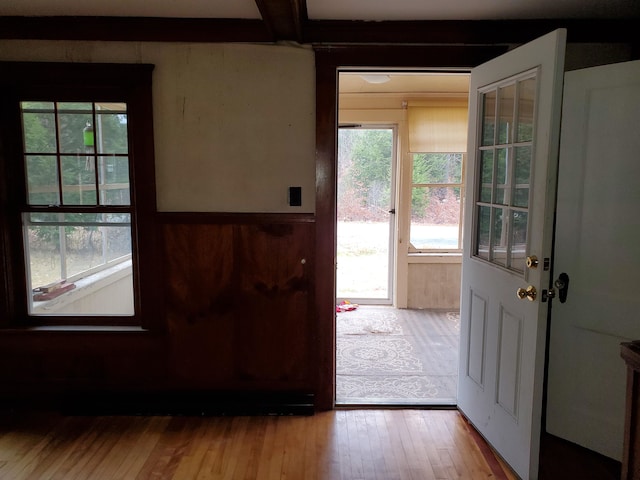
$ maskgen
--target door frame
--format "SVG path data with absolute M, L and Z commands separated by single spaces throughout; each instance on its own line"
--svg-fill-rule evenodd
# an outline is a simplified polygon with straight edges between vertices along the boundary
M 340 68 L 363 68 L 371 70 L 392 69 L 429 69 L 433 70 L 470 69 L 505 52 L 507 46 L 367 46 L 341 47 L 319 46 L 314 48 L 316 71 L 316 171 L 315 256 L 316 260 L 315 287 L 315 310 L 316 314 L 315 331 L 311 333 L 315 339 L 315 407 L 319 410 L 329 410 L 335 408 L 335 278 L 336 256 L 336 200 L 337 180 L 338 74 Z

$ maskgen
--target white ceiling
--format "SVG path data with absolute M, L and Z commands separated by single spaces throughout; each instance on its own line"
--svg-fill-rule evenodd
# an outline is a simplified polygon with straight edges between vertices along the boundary
M 444 20 L 546 19 L 563 18 L 624 18 L 640 16 L 640 0 L 306 0 L 308 18 L 312 20 Z M 261 19 L 255 0 L 0 0 L 0 16 L 128 16 L 151 17 L 207 18 Z
M 340 73 L 339 88 L 340 93 L 362 94 L 381 93 L 418 93 L 427 92 L 432 93 L 467 94 L 469 87 L 469 74 L 440 74 L 418 73 L 406 73 L 382 72 L 372 75 L 364 73 L 351 72 L 353 73 Z M 384 77 L 387 81 L 383 83 L 372 83 L 366 79 L 375 76 Z

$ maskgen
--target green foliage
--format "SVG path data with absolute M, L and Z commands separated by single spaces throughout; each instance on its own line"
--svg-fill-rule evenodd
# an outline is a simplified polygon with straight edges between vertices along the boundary
M 361 129 L 340 129 L 338 138 L 339 156 L 338 189 L 340 198 L 338 203 L 340 207 L 339 218 L 343 218 L 372 220 L 388 215 L 391 191 L 393 134 L 392 129 L 374 128 L 365 128 Z
M 462 180 L 462 163 L 463 155 L 459 153 L 421 153 L 413 155 L 413 169 L 412 181 L 414 185 L 412 192 L 412 220 L 440 224 L 454 224 L 459 221 L 460 187 L 444 186 L 440 187 L 437 185 L 460 184 Z
M 102 110 L 96 113 L 97 128 L 93 128 L 92 103 L 57 103 L 57 115 L 52 102 L 22 102 L 22 121 L 25 155 L 25 164 L 28 188 L 28 203 L 32 205 L 98 205 L 97 184 L 124 184 L 124 188 L 116 190 L 104 190 L 101 203 L 129 205 L 129 170 L 128 159 L 114 154 L 126 155 L 128 151 L 127 114 Z M 31 230 L 35 240 L 60 246 L 60 227 L 40 226 Z M 65 221 L 87 221 L 86 214 L 65 213 Z M 76 227 L 64 226 L 64 233 L 68 236 L 75 232 Z M 92 142 L 85 136 L 92 128 L 95 136 Z M 87 231 L 98 227 L 82 227 Z M 60 192 L 60 180 L 65 188 Z

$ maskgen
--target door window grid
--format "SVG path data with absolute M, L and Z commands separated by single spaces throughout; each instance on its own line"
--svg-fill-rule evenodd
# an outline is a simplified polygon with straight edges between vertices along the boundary
M 527 244 L 528 214 L 530 199 L 531 165 L 535 112 L 536 74 L 532 72 L 503 84 L 487 88 L 481 95 L 481 118 L 482 126 L 477 155 L 478 161 L 475 210 L 476 229 L 473 256 L 519 273 L 524 273 Z

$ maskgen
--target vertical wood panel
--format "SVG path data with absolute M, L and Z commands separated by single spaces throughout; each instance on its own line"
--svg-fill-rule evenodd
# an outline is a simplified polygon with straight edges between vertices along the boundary
M 169 344 L 169 366 L 173 381 L 179 385 L 201 385 L 212 388 L 219 380 L 231 377 L 232 363 L 233 312 L 237 303 L 237 292 L 234 288 L 233 229 L 231 225 L 184 225 L 164 225 L 164 261 L 166 273 L 166 314 Z
M 229 218 L 222 222 L 208 223 L 205 219 L 188 223 L 165 223 L 164 228 L 167 281 L 166 296 L 170 356 L 169 365 L 172 383 L 180 387 L 232 390 L 311 390 L 313 382 L 311 378 L 313 311 L 310 306 L 313 297 L 314 235 L 313 222 L 271 223 L 264 221 L 250 222 Z

